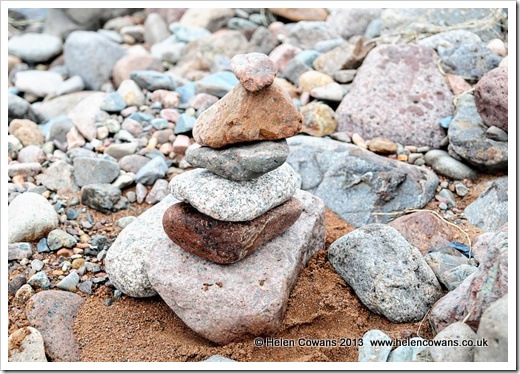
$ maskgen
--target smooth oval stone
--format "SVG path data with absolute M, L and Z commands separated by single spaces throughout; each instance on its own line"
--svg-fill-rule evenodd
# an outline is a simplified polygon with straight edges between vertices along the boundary
M 255 53 L 244 54 L 240 54 L 233 57 L 230 62 L 232 71 L 237 76 L 241 83 L 247 90 L 252 92 L 257 91 L 272 84 L 278 69 L 274 62 L 265 55 L 266 54 L 254 52 Z
M 228 222 L 216 220 L 198 211 L 187 203 L 178 203 L 171 206 L 165 213 L 163 217 L 163 223 L 164 231 L 172 241 L 186 251 L 216 263 L 227 264 L 239 261 L 270 240 L 280 235 L 295 223 L 303 211 L 303 207 L 297 199 L 292 198 L 288 201 L 270 210 L 252 221 L 246 222 Z
M 239 181 L 254 179 L 281 166 L 287 158 L 290 150 L 286 140 L 283 139 L 278 141 L 265 141 L 235 146 L 223 149 L 215 149 L 194 144 L 189 147 L 186 151 L 186 161 L 193 166 L 205 168 L 214 173 L 227 179 Z
M 170 183 L 170 189 L 173 196 L 179 200 L 190 203 L 197 210 L 218 220 L 236 222 L 253 220 L 269 210 L 288 200 L 295 192 L 298 186 L 298 174 L 286 163 L 280 167 L 253 180 L 247 181 L 230 181 L 204 169 L 198 169 L 185 172 L 172 179 Z

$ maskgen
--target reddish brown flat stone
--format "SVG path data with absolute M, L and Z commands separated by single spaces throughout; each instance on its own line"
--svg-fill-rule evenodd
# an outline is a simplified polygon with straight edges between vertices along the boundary
M 255 92 L 247 91 L 243 86 L 239 84 L 220 100 L 202 113 L 198 118 L 193 130 L 193 137 L 197 143 L 214 148 L 220 148 L 227 145 L 244 142 L 263 140 L 275 140 L 290 137 L 298 133 L 302 123 L 302 118 L 288 94 L 281 88 L 275 84 Z
M 277 72 L 277 67 L 273 61 L 269 59 L 269 57 L 264 54 L 254 52 L 256 53 L 240 54 L 233 57 L 230 62 L 232 71 L 237 77 L 245 88 L 249 91 L 254 92 L 271 85 L 273 82 Z
M 240 260 L 270 240 L 280 235 L 295 223 L 300 216 L 303 210 L 301 203 L 292 197 L 289 201 L 270 210 L 252 221 L 242 222 L 233 222 L 219 221 L 199 212 L 188 203 L 177 203 L 168 208 L 163 217 L 163 223 L 164 231 L 172 241 L 186 251 L 211 261 L 222 264 L 230 264 Z

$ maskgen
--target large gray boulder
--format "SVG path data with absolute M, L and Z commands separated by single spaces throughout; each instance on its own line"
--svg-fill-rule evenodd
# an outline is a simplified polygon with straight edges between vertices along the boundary
M 372 213 L 386 213 L 414 208 L 422 208 L 433 198 L 439 182 L 437 177 L 430 169 L 415 166 L 389 159 L 351 145 L 325 138 L 320 138 L 298 135 L 287 140 L 291 150 L 287 161 L 301 177 L 301 188 L 314 194 L 322 199 L 325 205 L 348 222 L 357 227 L 370 223 L 378 222 L 385 223 L 395 218 L 396 215 L 376 215 Z

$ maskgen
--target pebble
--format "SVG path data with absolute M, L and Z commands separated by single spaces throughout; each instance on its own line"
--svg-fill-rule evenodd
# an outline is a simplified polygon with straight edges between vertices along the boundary
M 434 341 L 458 341 L 460 345 L 456 347 L 450 346 L 434 346 L 430 347 L 430 352 L 432 357 L 435 362 L 472 362 L 473 360 L 475 348 L 462 345 L 462 340 L 470 340 L 474 341 L 476 338 L 476 334 L 469 326 L 462 322 L 455 322 L 444 329 L 435 336 Z
M 226 95 L 230 91 L 238 84 L 238 80 L 232 72 L 226 71 L 220 71 L 213 74 L 207 76 L 195 82 L 195 91 L 197 94 L 204 93 L 212 95 L 220 98 Z
M 132 173 L 125 173 L 127 174 L 122 174 L 117 177 L 116 180 L 111 183 L 111 185 L 122 190 L 126 188 L 131 186 L 135 181 L 135 175 Z
M 189 137 L 185 135 L 179 134 L 175 139 L 172 146 L 172 150 L 175 154 L 184 155 L 189 146 L 191 145 L 191 141 Z
M 39 289 L 44 289 L 42 290 L 48 289 L 52 286 L 45 272 L 44 271 L 40 271 L 31 276 L 27 282 L 28 284 L 34 288 Z
M 324 86 L 316 87 L 310 90 L 310 95 L 315 98 L 321 100 L 325 100 L 339 102 L 341 101 L 344 95 L 344 91 L 342 87 L 337 82 L 333 82 Z
M 493 232 L 502 228 L 508 221 L 508 176 L 495 179 L 488 184 L 485 190 L 481 193 L 477 199 L 467 206 L 464 212 L 466 219 L 473 225 L 487 232 Z
M 37 246 L 37 252 L 40 253 L 45 253 L 50 252 L 50 249 L 47 244 L 47 239 L 44 237 L 39 240 Z
M 302 125 L 300 132 L 319 137 L 322 137 L 333 133 L 336 129 L 336 123 L 333 110 L 327 104 L 316 102 L 312 102 L 307 104 L 300 109 L 300 112 L 303 118 Z
M 21 35 L 16 35 L 9 39 L 8 46 L 8 51 L 9 55 L 13 55 L 18 57 L 27 62 L 31 63 L 46 62 L 61 53 L 63 45 L 61 39 L 54 35 L 39 33 L 28 32 Z
M 376 137 L 372 139 L 371 139 L 368 144 L 368 149 L 373 152 L 380 154 L 395 154 L 397 150 L 397 146 L 395 143 L 388 139 L 383 137 Z
M 358 362 L 386 362 L 392 348 L 392 345 L 386 346 L 380 346 L 372 345 L 370 342 L 375 340 L 391 342 L 392 340 L 389 336 L 380 330 L 368 330 L 363 336 L 363 344 L 359 348 L 358 358 Z
M 162 70 L 161 61 L 157 58 L 151 55 L 145 54 L 146 55 L 136 54 L 127 54 L 118 60 L 115 64 L 113 68 L 113 79 L 115 87 L 119 87 L 124 80 L 130 79 L 131 72 L 135 70 L 149 70 L 160 71 Z
M 349 135 L 345 132 L 335 132 L 331 134 L 330 133 L 330 138 L 341 142 L 347 143 L 351 143 L 352 141 Z
M 72 269 L 79 269 L 84 266 L 85 262 L 85 259 L 83 258 L 75 258 L 72 262 Z
M 122 157 L 119 161 L 120 168 L 126 172 L 130 172 L 135 174 L 145 165 L 151 160 L 147 157 L 136 154 L 129 154 Z M 115 157 L 114 155 L 111 156 Z
M 134 155 L 139 145 L 135 142 L 131 142 L 129 143 L 114 143 L 110 145 L 105 149 L 104 153 L 112 157 L 117 160 L 122 160 L 125 156 Z M 120 161 L 118 167 L 126 171 L 131 171 L 129 170 L 125 170 L 122 166 Z
M 431 166 L 433 170 L 440 174 L 456 180 L 469 179 L 474 179 L 478 176 L 476 172 L 468 166 L 450 156 L 447 151 L 439 150 L 430 150 L 425 155 L 425 160 L 427 165 Z
M 508 67 L 498 67 L 485 74 L 479 81 L 475 87 L 475 103 L 479 114 L 484 122 L 488 126 L 495 126 L 507 132 L 508 130 Z
M 127 217 L 122 217 L 117 221 L 117 225 L 123 229 L 131 223 L 137 218 L 133 216 L 125 216 Z
M 169 182 L 164 179 L 157 179 L 151 189 L 148 193 L 145 199 L 147 203 L 152 205 L 162 200 L 169 193 L 168 188 L 168 183 Z
M 469 192 L 469 190 L 464 184 L 460 182 L 457 182 L 454 184 L 455 188 L 456 194 L 461 197 L 462 197 L 466 196 Z
M 15 295 L 15 299 L 19 304 L 24 305 L 29 301 L 29 300 L 35 293 L 34 289 L 28 284 L 24 284 L 17 290 Z
M 38 194 L 30 192 L 26 192 L 17 196 L 9 205 L 8 210 L 8 242 L 11 243 L 25 241 L 34 241 L 39 239 L 58 226 L 58 216 L 54 209 L 44 197 Z
M 85 294 L 90 295 L 94 292 L 92 290 L 93 284 L 90 280 L 86 280 L 86 281 L 79 283 L 79 285 L 77 287 L 78 290 Z
M 80 279 L 78 274 L 77 273 L 73 271 L 59 282 L 57 283 L 56 287 L 62 290 L 66 291 L 75 292 L 77 288 L 76 287 L 78 284 Z
M 105 158 L 77 157 L 73 159 L 74 171 L 74 176 L 76 184 L 80 187 L 95 183 L 111 183 L 119 176 L 120 168 L 117 162 L 105 156 Z
M 298 84 L 301 91 L 310 91 L 315 88 L 320 87 L 326 86 L 329 84 L 334 82 L 332 78 L 328 75 L 317 71 L 312 70 L 302 74 L 299 79 Z
M 127 131 L 131 134 L 136 137 L 140 135 L 143 131 L 143 127 L 141 123 L 134 119 L 130 117 L 126 117 L 121 126 L 122 129 Z
M 33 254 L 32 245 L 29 243 L 21 242 L 23 243 L 13 243 L 8 245 L 8 261 L 21 260 L 25 258 L 31 258 Z
M 81 203 L 90 207 L 103 213 L 108 214 L 112 212 L 116 204 L 119 200 L 121 196 L 121 190 L 108 184 L 100 183 L 84 185 L 81 190 Z
M 359 147 L 360 148 L 365 149 L 369 148 L 368 147 L 364 139 L 357 133 L 353 133 L 351 137 L 352 143 Z
M 31 267 L 34 271 L 38 272 L 43 269 L 43 268 L 45 264 L 44 262 L 38 259 L 35 259 L 31 261 Z
M 37 97 L 43 97 L 54 92 L 56 87 L 64 80 L 61 75 L 55 72 L 49 71 L 28 70 L 15 73 L 15 85 L 23 92 L 31 94 Z
M 339 70 L 334 73 L 334 80 L 340 83 L 349 83 L 353 81 L 355 76 L 357 72 L 357 70 L 353 69 L 347 69 L 345 70 Z
M 140 204 L 144 202 L 145 198 L 148 193 L 148 189 L 143 184 L 139 183 L 137 183 L 136 186 L 136 199 L 138 204 Z
M 9 133 L 13 135 L 21 142 L 23 146 L 28 146 L 33 144 L 40 145 L 44 143 L 44 137 L 40 129 L 37 124 L 30 120 L 26 119 L 15 119 L 10 122 L 9 127 Z
M 149 91 L 153 91 L 161 89 L 171 91 L 175 90 L 175 85 L 173 79 L 169 75 L 155 71 L 151 70 L 133 70 L 130 75 L 130 79 L 136 82 L 138 86 Z
M 471 89 L 472 88 L 470 84 L 466 82 L 466 80 L 462 77 L 458 75 L 448 74 L 446 74 L 445 77 L 447 83 L 451 90 L 454 95 L 457 95 L 467 91 Z
M 26 276 L 22 274 L 17 274 L 12 280 L 8 282 L 8 293 L 11 295 L 16 295 L 21 287 L 23 287 L 27 282 L 27 280 Z
M 451 208 L 456 206 L 456 203 L 454 195 L 449 189 L 448 189 L 445 188 L 440 191 L 439 196 L 447 200 L 448 203 Z
M 297 186 L 297 176 L 295 172 L 287 163 L 280 167 L 251 181 L 230 181 L 203 169 L 196 169 L 181 174 L 172 179 L 170 186 L 173 196 L 181 201 L 185 201 L 189 203 L 202 213 L 206 214 L 213 218 L 218 220 L 234 222 L 251 220 L 261 215 L 270 209 L 288 200 L 295 193 Z M 212 201 L 218 201 L 218 204 L 213 204 Z
M 124 99 L 125 107 L 132 106 L 142 106 L 145 102 L 145 97 L 140 87 L 133 80 L 129 79 L 124 79 L 120 84 L 116 92 Z M 121 111 L 125 109 L 124 106 Z M 116 132 L 115 130 L 110 132 Z
M 505 57 L 507 54 L 507 49 L 504 43 L 501 39 L 496 38 L 491 40 L 487 43 L 487 47 L 494 53 L 500 56 Z
M 162 105 L 159 109 L 163 108 L 168 109 L 176 108 L 179 106 L 181 99 L 181 95 L 177 92 L 159 89 L 154 91 L 152 95 L 151 99 L 153 103 L 159 103 Z
M 118 92 L 112 92 L 107 94 L 101 104 L 100 109 L 112 113 L 118 113 L 126 107 L 127 105 L 122 95 Z
M 194 127 L 197 120 L 195 117 L 186 113 L 184 113 L 179 116 L 179 118 L 176 123 L 174 130 L 174 134 L 180 134 L 187 133 L 193 130 Z
M 39 331 L 30 326 L 15 330 L 8 338 L 8 343 L 9 349 L 8 356 L 9 362 L 48 362 L 47 358 L 45 354 L 44 341 Z
M 508 339 L 509 335 L 508 331 L 508 293 L 489 306 L 482 315 L 476 338 L 479 339 L 487 339 L 489 346 L 483 347 L 475 347 L 474 362 L 504 362 L 508 361 Z
M 162 156 L 155 157 L 139 169 L 136 175 L 135 179 L 137 183 L 149 185 L 153 184 L 156 180 L 164 177 L 168 168 L 167 164 Z
M 231 69 L 240 81 L 244 88 L 251 92 L 257 91 L 272 84 L 274 80 L 277 70 L 276 64 L 264 54 L 254 52 L 256 53 L 243 54 L 234 56 L 231 60 Z

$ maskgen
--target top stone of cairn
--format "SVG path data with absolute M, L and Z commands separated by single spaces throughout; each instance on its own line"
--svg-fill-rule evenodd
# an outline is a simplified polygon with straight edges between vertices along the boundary
M 237 77 L 244 88 L 250 92 L 254 92 L 262 89 L 262 88 L 270 86 L 273 82 L 277 72 L 277 68 L 274 62 L 267 57 L 264 53 L 253 53 L 235 55 L 231 60 L 231 68 L 233 72 Z

